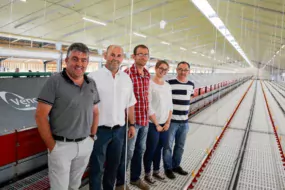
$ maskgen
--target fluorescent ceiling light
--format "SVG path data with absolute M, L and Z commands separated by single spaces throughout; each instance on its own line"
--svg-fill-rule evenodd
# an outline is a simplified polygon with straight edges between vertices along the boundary
M 26 0 L 25 0 L 21 0 L 19 1 L 26 2 Z
M 203 54 L 201 54 L 201 56 L 206 56 Z
M 197 54 L 197 52 L 193 51 L 192 52 L 193 54 Z
M 134 32 L 132 33 L 135 35 L 141 37 L 146 38 L 146 36 L 142 34 Z
M 106 26 L 107 24 L 103 22 L 98 21 L 84 17 L 82 19 L 86 21 L 90 22 L 101 25 Z
M 279 50 L 275 53 L 278 54 L 279 54 L 280 51 Z
M 240 54 L 251 67 L 253 67 L 253 66 L 250 61 L 246 56 L 243 51 L 238 44 L 230 32 L 226 27 L 222 21 L 218 16 L 211 6 L 208 2 L 207 0 L 192 0 L 193 4 L 198 8 L 219 31 L 232 45 Z
M 282 49 L 283 47 L 284 49 L 285 45 L 282 45 Z
M 181 50 L 186 51 L 188 49 L 181 47 L 180 48 Z
M 163 41 L 161 43 L 166 45 L 170 45 L 170 43 Z

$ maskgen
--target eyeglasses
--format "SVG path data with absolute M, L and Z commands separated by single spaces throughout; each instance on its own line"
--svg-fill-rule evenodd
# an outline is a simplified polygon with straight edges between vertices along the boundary
M 179 68 L 178 71 L 181 72 L 189 72 L 190 70 L 189 69 L 185 69 Z
M 135 55 L 138 55 L 136 56 L 143 57 L 149 57 L 149 54 L 144 54 L 140 53 Z
M 168 72 L 170 70 L 168 68 L 166 69 L 159 67 L 157 68 L 162 72 Z

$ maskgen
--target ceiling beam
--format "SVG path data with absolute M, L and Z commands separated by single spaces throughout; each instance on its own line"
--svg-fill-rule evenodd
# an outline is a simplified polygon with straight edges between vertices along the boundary
M 234 0 L 221 0 L 219 1 L 224 1 L 232 3 L 237 4 L 248 7 L 257 9 L 268 12 L 273 13 L 284 15 L 285 15 L 285 13 L 281 11 L 277 10 L 264 7 L 257 5 L 257 6 L 252 4 L 238 1 Z

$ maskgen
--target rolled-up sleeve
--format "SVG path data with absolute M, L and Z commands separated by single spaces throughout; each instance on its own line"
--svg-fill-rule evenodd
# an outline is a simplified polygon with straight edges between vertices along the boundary
M 130 107 L 136 104 L 137 101 L 136 100 L 133 89 L 133 86 L 131 86 L 130 91 L 130 95 L 131 93 L 128 105 L 128 107 Z
M 152 106 L 153 93 L 152 95 L 153 91 L 153 89 L 151 88 L 153 88 L 151 83 L 150 82 L 149 89 L 149 97 L 148 95 L 149 103 L 149 115 L 151 115 L 155 114 L 155 112 Z

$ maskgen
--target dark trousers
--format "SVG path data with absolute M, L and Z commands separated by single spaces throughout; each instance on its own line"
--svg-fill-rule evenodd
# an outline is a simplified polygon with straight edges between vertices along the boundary
M 116 186 L 120 186 L 124 184 L 125 182 L 125 169 L 126 171 L 130 163 L 131 165 L 130 173 L 131 175 L 131 181 L 136 181 L 140 178 L 142 166 L 143 153 L 145 152 L 146 146 L 146 141 L 148 130 L 148 126 L 141 126 L 136 124 L 135 127 L 136 131 L 136 135 L 132 139 L 128 139 L 127 143 L 127 147 L 125 142 L 122 153 L 121 162 L 118 171 L 117 178 L 117 182 Z M 127 158 L 125 161 L 125 151 L 127 148 Z
M 102 182 L 102 174 L 103 176 L 103 190 L 113 190 L 115 185 L 116 178 L 118 167 L 120 163 L 120 160 L 124 141 L 125 127 L 121 127 L 117 129 L 112 129 L 104 128 L 99 126 L 97 133 L 97 139 L 94 144 L 93 150 L 90 161 L 90 177 L 89 181 L 90 185 L 90 190 L 101 190 Z M 105 165 L 105 170 L 103 169 Z
M 146 149 L 143 160 L 144 164 L 145 173 L 148 174 L 151 172 L 151 166 L 153 161 L 153 170 L 155 171 L 159 171 L 160 167 L 160 165 L 162 150 L 164 147 L 166 143 L 168 134 L 168 131 L 160 132 L 159 133 L 156 129 L 156 127 L 153 123 L 149 123 L 149 128 L 148 132 L 146 145 Z M 161 124 L 161 126 L 164 126 L 164 124 Z

